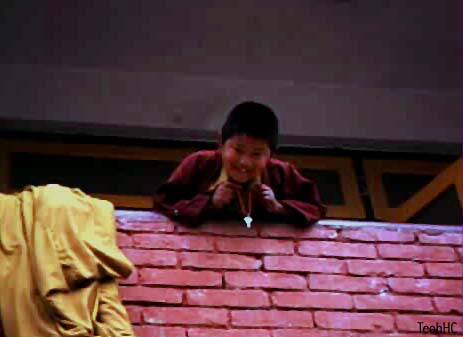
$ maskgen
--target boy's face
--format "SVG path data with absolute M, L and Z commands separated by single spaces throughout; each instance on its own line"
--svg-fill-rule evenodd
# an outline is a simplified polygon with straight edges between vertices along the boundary
M 271 153 L 268 143 L 264 140 L 245 135 L 237 135 L 230 138 L 223 144 L 222 151 L 222 161 L 228 176 L 234 181 L 238 183 L 246 183 L 261 175 L 270 157 Z

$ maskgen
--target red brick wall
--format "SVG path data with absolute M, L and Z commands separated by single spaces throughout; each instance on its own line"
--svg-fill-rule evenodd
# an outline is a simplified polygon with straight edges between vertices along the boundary
M 241 224 L 207 224 L 196 230 L 173 223 L 153 213 L 118 211 L 119 244 L 137 268 L 130 278 L 121 282 L 121 294 L 139 337 L 278 337 L 433 336 L 445 334 L 424 334 L 419 332 L 419 321 L 429 325 L 456 322 L 455 328 L 461 335 L 463 307 L 462 235 L 458 227 L 379 224 L 327 221 L 305 230 L 297 230 L 287 225 L 261 225 L 248 230 Z

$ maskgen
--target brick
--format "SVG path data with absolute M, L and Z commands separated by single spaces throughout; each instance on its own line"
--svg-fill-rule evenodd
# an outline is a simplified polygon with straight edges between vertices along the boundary
M 198 227 L 194 227 L 179 225 L 177 227 L 177 231 L 180 233 L 203 234 L 213 234 L 223 236 L 236 236 L 257 237 L 257 230 L 255 226 L 249 229 L 245 227 L 244 223 L 240 227 L 236 222 L 228 223 L 214 223 L 209 223 L 203 224 Z
M 377 229 L 368 229 L 364 229 L 350 230 L 342 230 L 342 237 L 351 240 L 355 241 L 376 242 L 413 242 L 415 239 L 414 233 L 409 231 L 396 231 Z
M 388 280 L 389 287 L 394 291 L 400 293 L 414 293 L 418 294 L 441 295 L 461 295 L 463 292 L 463 284 L 461 280 L 453 280 L 431 279 L 398 278 L 392 278 Z
M 142 320 L 142 307 L 132 306 L 126 306 L 126 310 L 130 321 L 132 323 L 140 323 Z
M 463 298 L 461 297 L 456 298 L 444 297 L 435 297 L 433 300 L 434 302 L 438 312 L 441 313 L 459 314 L 463 314 Z
M 175 227 L 173 223 L 168 221 L 158 222 L 148 222 L 142 221 L 144 222 L 134 221 L 136 222 L 128 221 L 118 221 L 117 226 L 118 230 L 128 231 L 133 232 L 141 232 L 139 231 L 148 232 L 173 232 Z
M 419 311 L 426 311 L 428 312 L 433 311 L 432 303 L 430 298 L 410 296 L 398 296 L 387 293 L 383 293 L 379 295 L 354 295 L 355 308 L 362 310 L 396 310 Z
M 187 290 L 187 304 L 199 306 L 212 306 L 243 307 L 268 307 L 270 303 L 267 293 L 261 290 L 219 290 L 211 289 L 207 290 L 201 289 L 196 290 Z
M 127 285 L 136 284 L 138 283 L 138 272 L 135 268 L 129 277 L 125 279 L 121 279 L 119 280 L 119 284 L 123 285 Z
M 294 245 L 292 241 L 288 241 L 268 239 L 242 238 L 230 238 L 218 237 L 216 242 L 218 250 L 222 252 L 237 252 L 246 253 L 269 254 L 294 254 Z
M 391 315 L 378 313 L 362 313 L 340 312 L 327 312 L 319 311 L 314 314 L 315 323 L 319 327 L 331 329 L 352 330 L 361 330 L 384 331 L 392 331 L 394 328 L 394 320 Z
M 365 293 L 377 293 L 382 290 L 387 289 L 387 283 L 385 279 L 376 277 L 354 277 L 339 275 L 333 275 L 311 274 L 309 277 L 309 288 L 312 290 L 325 290 L 346 292 Z
M 185 252 L 180 254 L 181 264 L 184 267 L 191 267 L 213 269 L 230 269 L 253 270 L 259 269 L 263 263 L 258 259 L 251 257 L 242 255 L 230 254 L 201 253 Z
M 209 271 L 193 271 L 183 270 L 161 269 L 141 269 L 139 272 L 139 279 L 141 284 L 163 285 L 176 286 L 222 286 L 222 276 L 220 273 Z
M 416 262 L 408 261 L 397 261 L 377 260 L 371 261 L 351 260 L 347 262 L 347 269 L 349 274 L 356 275 L 366 275 L 389 276 L 424 276 L 424 271 L 423 266 Z
M 386 244 L 385 244 L 379 244 L 378 247 L 379 255 L 384 258 L 389 258 L 408 259 L 422 261 L 455 261 L 456 257 L 454 252 L 452 248 L 446 247 L 421 246 L 415 245 Z
M 389 334 L 383 333 L 370 333 L 366 334 L 362 334 L 361 336 L 358 337 L 437 337 L 436 335 L 428 334 L 424 335 L 419 333 L 393 333 Z M 454 337 L 460 337 L 458 336 L 451 336 Z
M 186 329 L 179 327 L 151 326 L 146 325 L 142 326 L 133 326 L 133 329 L 137 337 L 186 337 Z
M 415 236 L 413 232 L 409 231 L 401 231 L 379 230 L 375 232 L 375 233 L 377 240 L 377 241 L 388 242 L 414 242 L 415 238 Z
M 131 260 L 134 265 L 139 266 L 174 266 L 177 264 L 177 260 L 176 253 L 171 251 L 153 250 L 129 249 L 124 249 L 123 251 L 126 256 Z
M 350 257 L 376 258 L 376 251 L 374 246 L 369 244 L 353 243 L 348 243 L 320 241 L 304 241 L 300 243 L 298 250 L 301 255 L 322 256 Z
M 273 337 L 362 337 L 366 335 L 360 334 L 349 331 L 322 330 L 316 329 L 275 329 L 271 332 L 273 332 Z
M 423 337 L 423 334 L 418 334 L 408 333 L 404 334 L 400 333 L 371 333 L 364 332 L 358 333 L 350 331 L 334 330 L 307 329 L 306 329 L 273 329 L 273 337 Z M 427 337 L 436 337 L 438 336 L 432 335 L 424 335 Z
M 226 309 L 204 308 L 188 307 L 190 308 L 170 307 L 148 307 L 143 309 L 143 313 L 142 313 L 144 322 L 152 324 L 179 324 L 198 325 L 221 326 L 227 325 L 228 319 L 228 313 Z
M 270 331 L 262 329 L 215 329 L 211 328 L 207 329 L 194 328 L 188 330 L 188 336 L 191 337 L 271 337 Z
M 374 230 L 366 229 L 368 228 L 364 228 L 362 229 L 344 229 L 340 234 L 340 238 L 347 239 L 354 241 L 374 242 L 377 241 L 376 235 L 374 235 Z
M 169 249 L 201 250 L 205 251 L 209 251 L 213 250 L 213 238 L 209 237 L 197 236 L 180 235 L 158 234 L 136 234 L 132 235 L 134 247 L 139 248 Z
M 462 321 L 461 316 L 454 316 L 432 315 L 399 315 L 396 319 L 396 324 L 400 332 L 401 331 L 406 331 L 419 332 L 419 322 L 423 322 L 422 325 L 428 325 L 426 326 L 435 325 L 437 323 L 441 324 L 451 322 L 456 322 L 455 329 L 457 332 L 461 333 L 462 329 Z
M 240 310 L 240 311 L 231 311 L 231 322 L 233 327 L 289 327 L 293 328 L 302 327 L 313 327 L 312 315 L 308 312 L 300 311 L 261 310 Z
M 117 221 L 122 222 L 151 222 L 170 221 L 168 218 L 160 213 L 152 211 L 130 210 L 123 210 L 115 209 L 115 213 Z
M 455 246 L 455 251 L 458 257 L 459 261 L 463 261 L 463 248 L 459 247 L 461 248 L 456 248 Z
M 271 224 L 263 227 L 260 233 L 261 237 L 284 238 L 294 238 L 298 239 L 302 238 L 323 239 L 335 239 L 338 235 L 336 229 L 331 229 L 316 227 L 303 228 L 299 228 L 285 224 Z
M 264 266 L 266 270 L 275 271 L 288 271 L 305 272 L 328 273 L 344 273 L 346 269 L 345 262 L 336 259 L 324 258 L 298 257 L 299 256 L 264 256 Z
M 119 288 L 121 298 L 125 301 L 149 302 L 160 303 L 167 303 L 178 304 L 182 303 L 182 291 L 177 289 L 156 288 L 142 287 L 144 286 L 127 287 L 123 286 Z
M 456 277 L 463 278 L 463 265 L 460 263 L 425 263 L 425 268 L 428 276 L 445 277 Z
M 247 272 L 225 272 L 225 281 L 227 286 L 235 288 L 251 288 L 255 287 L 281 289 L 306 289 L 306 281 L 303 276 L 280 273 Z
M 379 260 L 369 261 L 355 260 L 347 261 L 347 267 L 349 274 L 358 275 L 363 275 L 390 276 L 411 276 L 418 277 L 424 275 L 424 271 L 423 266 L 416 262 L 408 261 L 395 261 Z
M 338 309 L 350 309 L 354 306 L 350 295 L 337 293 L 317 292 L 276 292 L 272 294 L 272 301 L 275 306 L 287 308 L 315 308 Z
M 123 233 L 117 233 L 117 245 L 120 247 L 131 247 L 133 243 L 132 244 L 132 239 L 130 236 L 130 235 Z
M 463 244 L 463 238 L 462 233 L 444 233 L 437 235 L 432 235 L 424 233 L 420 234 L 419 234 L 418 238 L 421 243 L 430 244 L 453 245 L 462 246 Z

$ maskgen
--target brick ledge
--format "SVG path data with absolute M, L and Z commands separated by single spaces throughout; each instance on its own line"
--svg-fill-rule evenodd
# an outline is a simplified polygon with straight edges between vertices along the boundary
M 432 231 L 441 232 L 463 232 L 463 225 L 443 225 L 421 224 L 416 224 L 392 223 L 368 221 L 352 220 L 342 220 L 326 219 L 318 222 L 315 226 L 322 226 L 338 228 L 380 228 L 397 230 L 401 231 L 410 230 Z M 129 210 L 116 210 L 115 214 L 118 220 L 122 222 L 130 221 L 151 222 L 170 221 L 169 219 L 162 215 L 153 211 Z

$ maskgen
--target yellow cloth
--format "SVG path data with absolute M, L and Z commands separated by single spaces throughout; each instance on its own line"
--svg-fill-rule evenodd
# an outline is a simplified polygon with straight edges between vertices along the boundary
M 71 189 L 56 184 L 38 187 L 30 187 L 15 195 L 0 194 L 0 336 L 11 337 L 53 337 L 57 336 L 82 337 L 94 336 L 109 337 L 132 337 L 134 334 L 125 309 L 120 300 L 116 278 L 129 276 L 133 268 L 130 262 L 117 247 L 113 205 L 109 202 L 92 198 L 78 189 Z

